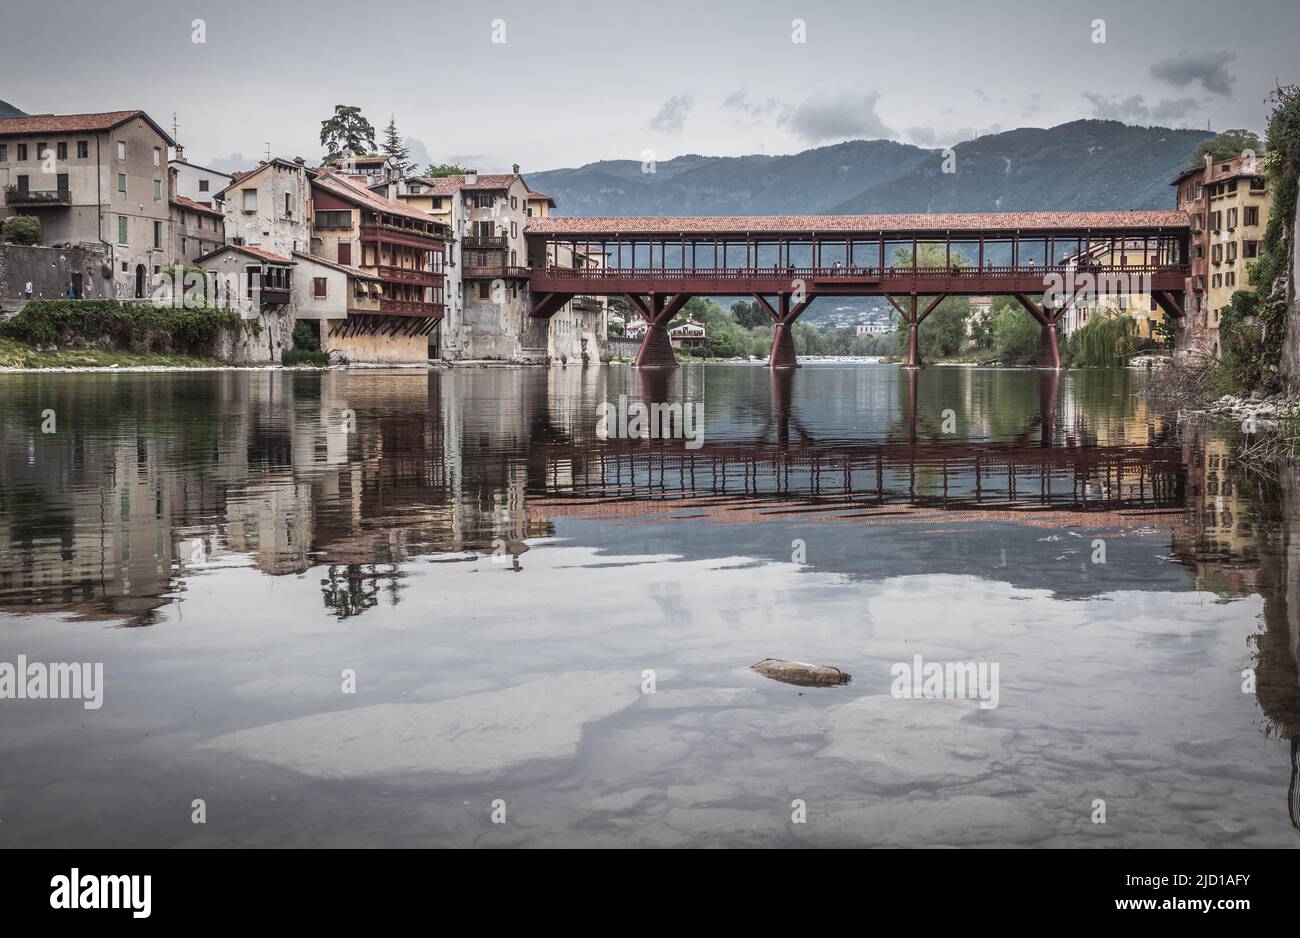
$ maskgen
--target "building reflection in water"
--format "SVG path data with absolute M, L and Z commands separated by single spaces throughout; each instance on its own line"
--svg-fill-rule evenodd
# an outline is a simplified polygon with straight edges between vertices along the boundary
M 127 625 L 153 625 L 161 606 L 184 597 L 187 578 L 224 566 L 250 565 L 269 575 L 319 575 L 324 611 L 344 619 L 383 603 L 400 604 L 409 561 L 450 562 L 496 551 L 521 570 L 527 540 L 550 536 L 563 518 L 668 518 L 684 507 L 695 521 L 741 525 L 786 514 L 865 525 L 942 516 L 1086 529 L 1126 521 L 1168 531 L 1173 555 L 1189 569 L 1190 586 L 1228 596 L 1259 593 L 1265 605 L 1254 661 L 1264 733 L 1296 743 L 1300 728 L 1300 561 L 1291 534 L 1299 529 L 1295 480 L 1243 476 L 1232 461 L 1232 439 L 1193 427 L 1179 434 L 1130 391 L 1128 372 L 1087 376 L 933 369 L 924 372 L 803 369 L 686 368 L 670 373 L 619 368 L 501 369 L 426 373 L 378 371 L 156 375 L 6 376 L 0 403 L 0 612 L 52 611 Z M 595 434 L 595 406 L 623 395 L 643 402 L 703 405 L 705 444 L 690 450 L 679 440 L 600 440 Z M 40 433 L 41 412 L 50 407 L 60 415 L 59 433 Z M 1294 771 L 1289 804 L 1293 823 L 1300 817 Z

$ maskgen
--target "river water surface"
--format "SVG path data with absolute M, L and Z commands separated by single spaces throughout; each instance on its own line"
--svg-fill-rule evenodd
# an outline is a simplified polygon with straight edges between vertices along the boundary
M 0 661 L 103 663 L 102 707 L 75 700 L 0 699 L 0 846 L 505 845 L 1300 846 L 1295 737 L 1300 733 L 1300 581 L 1289 538 L 1299 525 L 1295 480 L 1239 468 L 1234 429 L 1178 424 L 1139 399 L 1147 374 L 931 368 L 912 376 L 893 366 L 832 363 L 774 376 L 762 367 L 692 365 L 665 377 L 612 368 L 0 375 Z M 699 405 L 701 439 L 629 440 L 598 435 L 597 405 L 622 398 Z M 997 702 L 899 697 L 893 670 L 923 662 L 997 664 Z M 749 669 L 767 657 L 834 665 L 853 674 L 847 685 L 814 688 L 776 682 Z

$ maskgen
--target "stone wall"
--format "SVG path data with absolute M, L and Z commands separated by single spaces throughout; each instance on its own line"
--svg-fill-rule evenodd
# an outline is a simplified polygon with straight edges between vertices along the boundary
M 279 364 L 284 350 L 291 347 L 294 319 L 288 308 L 278 311 L 269 311 L 244 321 L 244 326 L 238 333 L 222 330 L 212 352 L 214 357 L 230 364 L 247 365 Z
M 0 313 L 14 313 L 25 303 L 24 288 L 29 280 L 33 285 L 33 298 L 42 299 L 65 298 L 70 284 L 79 279 L 82 298 L 91 299 L 111 299 L 113 295 L 111 259 L 100 246 L 71 247 L 23 246 L 3 243 L 0 247 Z

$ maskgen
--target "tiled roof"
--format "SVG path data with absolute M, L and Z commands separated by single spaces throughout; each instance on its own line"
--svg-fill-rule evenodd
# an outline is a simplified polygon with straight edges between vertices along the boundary
M 1243 153 L 1227 159 L 1214 160 L 1212 164 L 1211 182 L 1217 182 L 1235 178 L 1259 176 L 1264 175 L 1263 164 L 1263 155 L 1255 156 L 1255 165 L 1253 171 L 1246 168 L 1247 156 Z M 1170 185 L 1178 185 L 1190 176 L 1204 177 L 1204 166 L 1197 166 L 1187 168 L 1181 172 L 1171 181 Z M 1220 168 L 1227 164 L 1230 168 L 1225 171 Z
M 428 214 L 403 202 L 391 200 L 370 190 L 360 183 L 354 182 L 352 178 L 328 169 L 322 169 L 314 181 L 315 184 L 340 197 L 365 206 L 374 210 L 407 217 L 434 224 L 436 220 Z
M 330 261 L 324 258 L 298 251 L 294 251 L 292 256 L 336 270 L 360 279 L 373 280 L 380 279 L 377 273 L 364 271 L 360 269 Z
M 431 187 L 431 192 L 416 194 L 423 195 L 449 195 L 463 189 L 470 190 L 503 190 L 509 188 L 517 177 L 510 174 L 479 174 L 475 183 L 467 183 L 465 174 L 454 174 L 449 176 L 433 177 L 410 177 L 411 180 L 423 183 Z M 526 198 L 534 198 L 533 194 Z
M 208 205 L 194 201 L 188 198 L 180 196 L 175 196 L 170 199 L 171 203 L 183 208 L 194 211 L 222 217 L 222 212 Z
M 228 250 L 254 257 L 271 263 L 287 265 L 294 265 L 295 263 L 292 259 L 275 254 L 253 246 L 226 244 L 196 258 L 196 262 L 212 257 Z
M 556 205 L 555 200 L 551 197 L 542 193 L 534 191 L 530 191 L 525 201 L 546 201 L 552 206 Z
M 0 119 L 0 136 L 25 135 L 42 133 L 53 134 L 102 131 L 109 130 L 137 117 L 143 118 L 170 144 L 175 143 L 142 109 L 109 112 L 57 115 L 52 114 L 32 115 Z
M 1122 211 L 1112 212 L 923 213 L 878 215 L 731 216 L 595 217 L 550 216 L 529 218 L 525 226 L 528 234 L 656 234 L 668 236 L 699 233 L 827 233 L 954 231 L 995 231 L 1075 229 L 1187 228 L 1189 224 L 1187 214 L 1181 211 Z

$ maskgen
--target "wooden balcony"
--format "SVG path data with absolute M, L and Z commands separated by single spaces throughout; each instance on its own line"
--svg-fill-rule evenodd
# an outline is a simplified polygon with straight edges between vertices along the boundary
M 468 236 L 463 239 L 462 250 L 505 250 L 507 246 L 507 237 L 492 237 Z
M 463 271 L 463 277 L 469 279 L 529 279 L 532 274 L 532 269 L 527 267 L 509 266 L 466 266 Z
M 384 314 L 400 316 L 410 316 L 432 318 L 444 316 L 444 304 L 386 298 L 381 298 L 379 307 L 379 311 Z
M 374 269 L 380 278 L 391 282 L 417 285 L 422 286 L 440 286 L 442 282 L 442 276 L 430 270 L 425 270 L 381 265 Z
M 444 240 L 433 234 L 394 226 L 369 224 L 359 226 L 359 236 L 361 241 L 380 242 L 410 246 L 423 250 L 436 250 Z

